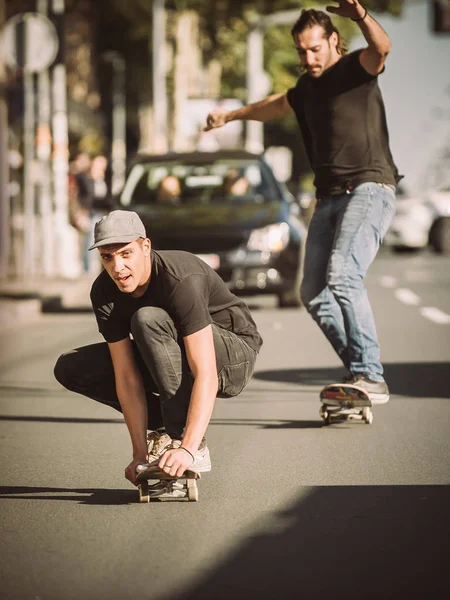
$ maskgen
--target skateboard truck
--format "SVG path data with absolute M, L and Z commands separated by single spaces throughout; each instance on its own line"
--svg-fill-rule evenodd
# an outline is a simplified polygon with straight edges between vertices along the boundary
M 139 473 L 136 478 L 138 485 L 140 503 L 148 503 L 153 500 L 186 500 L 190 502 L 197 502 L 199 498 L 197 480 L 201 477 L 200 473 L 187 469 L 181 477 L 175 477 L 156 469 L 148 469 Z M 156 480 L 156 483 L 150 485 L 149 480 Z

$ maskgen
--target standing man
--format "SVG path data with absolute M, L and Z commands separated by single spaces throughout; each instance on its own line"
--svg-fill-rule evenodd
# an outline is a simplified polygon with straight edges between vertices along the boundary
M 96 224 L 94 245 L 89 249 L 98 248 L 104 270 L 92 284 L 91 299 L 100 332 L 107 341 L 70 351 L 59 358 L 55 367 L 55 377 L 66 388 L 113 407 L 123 413 L 131 437 L 133 457 L 125 472 L 126 478 L 136 484 L 136 471 L 156 465 L 172 476 L 181 476 L 187 468 L 202 472 L 211 470 L 210 454 L 204 437 L 211 417 L 216 396 L 229 397 L 239 395 L 251 377 L 262 341 L 247 307 L 242 300 L 233 295 L 218 274 L 195 255 L 180 251 L 153 251 L 141 220 L 135 212 L 118 210 L 110 213 Z
M 339 0 L 336 7 L 326 7 L 329 12 L 352 19 L 358 24 L 367 43 L 367 48 L 347 54 L 339 33 L 326 12 L 304 9 L 291 32 L 303 71 L 296 85 L 285 94 L 275 94 L 261 101 L 230 112 L 215 110 L 208 115 L 205 131 L 218 127 L 236 119 L 266 121 L 295 112 L 314 174 L 317 193 L 317 206 L 309 227 L 301 292 L 303 302 L 326 336 L 349 372 L 346 380 L 365 389 L 374 404 L 389 401 L 389 389 L 384 379 L 374 319 L 363 279 L 378 250 L 392 218 L 395 205 L 395 187 L 400 178 L 390 152 L 384 106 L 377 80 L 383 70 L 391 45 L 388 35 L 357 0 Z

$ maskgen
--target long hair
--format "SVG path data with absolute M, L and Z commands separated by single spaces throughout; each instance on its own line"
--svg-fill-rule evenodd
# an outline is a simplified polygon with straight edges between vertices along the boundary
M 331 21 L 331 19 L 325 12 L 313 9 L 303 9 L 300 16 L 292 28 L 291 34 L 294 39 L 296 35 L 302 33 L 307 28 L 311 28 L 317 25 L 321 27 L 324 31 L 325 37 L 328 41 L 332 34 L 336 32 L 338 39 L 337 49 L 338 54 L 343 55 L 347 53 L 347 47 L 338 30 Z

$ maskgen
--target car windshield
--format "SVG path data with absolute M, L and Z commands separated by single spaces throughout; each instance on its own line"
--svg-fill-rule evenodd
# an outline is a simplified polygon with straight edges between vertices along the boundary
M 208 204 L 263 203 L 281 199 L 281 194 L 267 166 L 257 160 L 229 160 L 220 159 L 206 163 L 145 163 L 135 165 L 131 171 L 121 195 L 121 205 L 144 205 L 177 206 L 187 204 Z

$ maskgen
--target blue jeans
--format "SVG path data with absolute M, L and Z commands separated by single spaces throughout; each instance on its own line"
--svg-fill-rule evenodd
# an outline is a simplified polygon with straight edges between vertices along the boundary
M 318 202 L 309 227 L 301 292 L 303 302 L 330 342 L 347 369 L 354 374 L 364 374 L 374 381 L 383 381 L 383 370 L 380 360 L 380 349 L 373 314 L 363 280 L 371 263 L 374 259 L 392 219 L 395 207 L 395 187 L 384 184 L 371 182 L 361 184 L 349 193 L 321 198 Z

